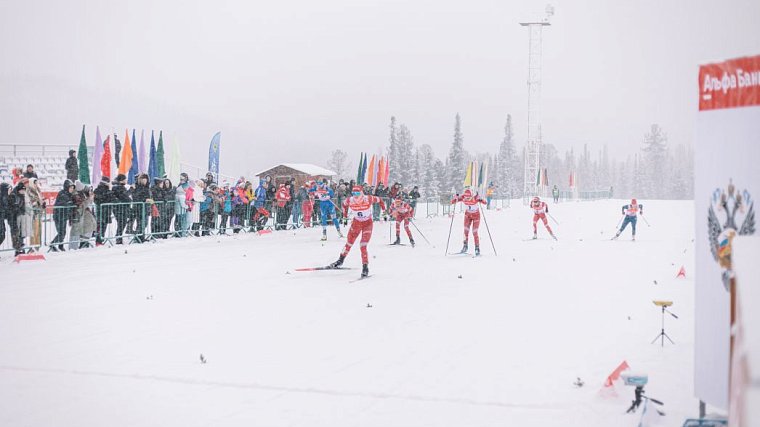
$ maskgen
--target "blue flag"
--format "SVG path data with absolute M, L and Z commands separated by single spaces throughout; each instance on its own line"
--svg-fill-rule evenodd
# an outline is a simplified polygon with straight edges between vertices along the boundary
M 154 132 L 151 130 L 151 135 L 150 150 L 149 159 L 148 174 L 150 179 L 151 184 L 158 175 L 156 159 L 156 148 L 154 136 Z
M 209 150 L 208 171 L 214 174 L 214 175 L 218 180 L 219 168 L 220 140 L 221 132 L 217 132 L 213 137 L 210 144 Z
M 137 176 L 139 172 L 139 165 L 137 152 L 136 135 L 135 129 L 133 129 L 133 133 L 131 142 L 132 158 L 132 162 L 129 170 L 128 177 L 128 184 L 133 185 Z

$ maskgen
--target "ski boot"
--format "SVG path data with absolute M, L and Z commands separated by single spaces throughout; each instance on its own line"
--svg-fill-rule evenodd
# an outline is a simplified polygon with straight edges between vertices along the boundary
M 467 242 L 465 242 L 461 251 L 459 252 L 463 254 L 468 252 L 468 246 Z
M 610 240 L 618 240 L 616 239 L 620 236 L 620 232 L 617 232 L 613 238 Z
M 552 233 L 551 236 L 555 241 L 558 241 L 557 237 Z
M 636 236 L 634 235 L 632 235 L 632 241 L 636 242 L 634 241 L 636 241 Z
M 396 237 L 396 240 L 390 245 L 399 245 L 401 244 L 400 237 L 398 234 Z
M 345 257 L 344 255 L 340 255 L 338 259 L 334 262 L 328 265 L 332 269 L 337 269 L 341 267 L 344 261 Z
M 475 256 L 480 256 L 480 250 L 478 245 L 476 245 L 475 248 Z
M 326 241 L 327 239 L 327 234 L 326 230 L 323 230 L 323 235 L 322 233 L 321 241 Z
M 410 243 L 413 248 L 415 245 L 415 241 L 412 239 L 410 239 Z
M 338 230 L 337 228 L 337 232 L 339 236 L 339 238 L 344 238 L 344 236 L 339 228 Z
M 534 233 L 533 237 L 531 238 L 534 240 L 538 239 L 537 238 L 537 233 Z
M 363 264 L 362 268 L 361 277 L 365 277 L 369 276 L 368 264 Z

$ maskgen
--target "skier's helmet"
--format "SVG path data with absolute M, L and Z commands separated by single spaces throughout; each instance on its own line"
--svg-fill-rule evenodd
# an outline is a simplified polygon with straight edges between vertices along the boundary
M 353 196 L 358 197 L 362 195 L 363 194 L 363 190 L 362 186 L 358 185 L 354 185 L 352 188 L 352 192 Z
M 535 203 L 536 203 L 540 202 L 540 198 L 537 196 L 535 196 L 532 201 Z

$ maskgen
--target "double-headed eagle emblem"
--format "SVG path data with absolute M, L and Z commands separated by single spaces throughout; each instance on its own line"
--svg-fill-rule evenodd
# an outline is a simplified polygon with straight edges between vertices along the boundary
M 736 235 L 752 235 L 755 231 L 754 204 L 752 199 L 746 189 L 742 192 L 737 191 L 731 180 L 726 190 L 716 189 L 713 193 L 708 215 L 708 231 L 711 251 L 714 258 L 723 270 L 722 279 L 725 289 L 729 290 L 730 281 L 734 276 L 731 259 L 732 241 Z M 721 223 L 719 215 L 726 219 Z M 736 224 L 742 223 L 740 227 Z

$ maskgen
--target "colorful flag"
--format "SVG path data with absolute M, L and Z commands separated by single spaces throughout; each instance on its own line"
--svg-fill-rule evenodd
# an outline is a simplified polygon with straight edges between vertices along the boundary
M 464 187 L 467 187 L 472 185 L 472 166 L 473 166 L 472 162 L 469 162 L 466 169 L 466 174 L 464 180 Z
M 85 184 L 90 184 L 90 174 L 88 162 L 88 152 L 86 144 L 85 133 L 85 126 L 83 126 L 78 152 L 79 172 L 79 181 Z
M 111 179 L 115 178 L 111 174 L 111 161 L 110 138 L 110 134 L 106 139 L 104 143 L 104 150 L 100 160 L 100 168 L 102 176 L 106 176 Z M 93 160 L 96 161 L 96 159 Z
M 149 164 L 148 168 L 149 182 L 152 183 L 154 179 L 159 175 L 157 175 L 156 152 L 156 148 L 154 136 L 154 132 L 152 130 L 151 133 L 150 151 L 149 158 Z
M 377 185 L 383 182 L 383 172 L 385 172 L 385 158 L 386 157 L 382 156 L 381 155 L 380 160 L 377 161 L 377 167 L 375 170 L 375 185 Z
M 102 175 L 101 170 L 101 164 L 100 160 L 102 156 L 103 146 L 101 136 L 99 131 L 99 127 L 96 127 L 96 139 L 93 160 L 93 165 L 92 182 L 95 186 L 99 183 Z
M 164 145 L 162 135 L 162 131 L 160 131 L 159 136 L 159 140 L 157 149 L 156 154 L 156 160 L 157 174 L 160 178 L 166 176 L 165 159 Z
M 131 144 L 131 163 L 128 176 L 128 184 L 134 184 L 136 178 L 139 173 L 139 162 L 137 154 L 136 131 L 137 130 L 133 129 Z
M 169 145 L 170 147 L 170 153 L 167 172 L 167 176 L 175 181 L 179 179 L 179 176 L 181 172 L 180 167 L 180 162 L 181 158 L 179 145 L 175 137 Z
M 220 143 L 221 132 L 217 132 L 212 138 L 209 148 L 208 171 L 214 174 L 214 175 L 218 180 L 219 170 Z
M 360 153 L 360 159 L 358 164 L 357 177 L 356 183 L 358 184 L 362 184 L 361 183 L 362 176 L 361 178 L 362 173 L 363 153 Z
M 128 129 L 127 129 L 125 137 L 125 141 L 123 150 L 121 150 L 121 156 L 118 168 L 118 174 L 128 175 L 130 167 L 132 163 L 133 153 L 132 153 L 130 141 Z
M 367 183 L 366 182 L 366 175 L 368 164 L 367 154 L 365 152 L 362 167 L 362 177 L 361 184 Z
M 376 159 L 374 154 L 369 163 L 367 175 L 368 179 L 368 183 L 371 187 L 376 185 L 375 179 L 376 179 L 375 167 L 375 163 Z
M 122 149 L 122 145 L 120 140 L 118 138 L 116 133 L 114 133 L 114 157 L 115 163 L 118 169 L 120 166 L 120 154 Z
M 144 142 L 144 130 L 141 130 L 141 136 L 139 144 L 138 153 L 139 153 L 138 158 L 138 170 L 140 174 L 146 173 L 148 164 L 147 162 L 145 145 Z

